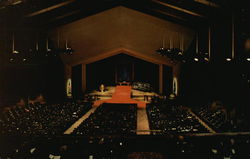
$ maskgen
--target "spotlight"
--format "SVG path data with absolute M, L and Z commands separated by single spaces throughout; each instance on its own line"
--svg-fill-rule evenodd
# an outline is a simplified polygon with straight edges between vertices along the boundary
M 209 55 L 206 51 L 203 55 L 202 53 L 203 59 L 204 61 L 209 62 Z
M 17 50 L 13 50 L 13 54 L 18 54 L 19 52 Z
M 210 60 L 206 57 L 203 59 L 208 62 Z
M 72 48 L 68 47 L 67 46 L 66 51 L 65 53 L 70 54 L 72 54 L 74 50 Z
M 195 56 L 194 61 L 198 62 L 200 60 L 196 57 Z
M 185 63 L 185 59 L 183 58 L 185 58 L 182 51 L 180 49 L 177 55 L 176 54 L 176 59 L 181 62 Z
M 164 54 L 165 56 L 165 49 L 162 47 L 160 48 L 157 50 L 156 49 L 156 53 L 157 53 L 163 56 Z

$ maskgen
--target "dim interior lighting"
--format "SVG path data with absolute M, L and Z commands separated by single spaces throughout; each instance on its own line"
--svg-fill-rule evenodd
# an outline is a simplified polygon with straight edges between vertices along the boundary
M 226 62 L 227 60 L 228 62 L 232 60 L 231 58 L 226 58 Z
M 65 40 L 65 49 L 64 53 L 68 54 L 72 54 L 74 50 L 70 47 L 68 45 L 68 40 Z
M 12 5 L 16 5 L 22 3 L 22 1 L 20 0 L 21 1 L 17 1 L 13 3 L 12 4 Z
M 174 77 L 173 80 L 173 90 L 174 96 L 178 95 L 178 81 L 177 77 Z
M 15 60 L 12 58 L 10 58 L 10 62 L 13 62 Z
M 13 33 L 12 38 L 12 52 L 13 54 L 17 54 L 20 53 L 16 50 L 15 49 L 15 37 Z
M 23 58 L 23 62 L 27 61 L 27 59 L 25 58 Z
M 198 62 L 200 60 L 196 57 L 195 56 L 194 61 Z
M 206 61 L 204 62 L 209 62 L 209 57 L 210 59 L 209 53 L 205 52 L 203 56 L 205 58 L 202 58 Z
M 18 54 L 19 52 L 15 50 L 14 49 L 13 54 Z
M 180 47 L 178 48 L 174 48 L 173 45 L 173 41 L 170 37 L 169 42 L 169 46 L 167 49 L 165 46 L 165 38 L 163 38 L 162 48 L 161 46 L 160 48 L 156 50 L 156 53 L 162 56 L 169 58 L 171 60 L 170 62 L 174 63 L 179 61 L 180 62 L 187 62 L 184 59 L 184 53 L 183 48 L 184 50 L 183 37 L 181 42 L 181 39 L 180 41 Z
M 165 52 L 165 49 L 162 47 L 157 50 L 156 51 L 157 53 L 163 56 Z
M 68 78 L 67 82 L 66 83 L 66 94 L 68 98 L 71 98 L 72 96 L 72 82 L 71 78 Z

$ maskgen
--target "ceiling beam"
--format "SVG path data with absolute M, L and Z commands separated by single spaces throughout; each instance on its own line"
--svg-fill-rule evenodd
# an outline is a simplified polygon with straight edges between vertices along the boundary
M 81 10 L 79 9 L 74 11 L 61 15 L 49 20 L 49 22 L 51 22 L 65 18 L 69 16 L 74 15 L 81 12 Z
M 204 18 L 205 16 L 200 14 L 186 9 L 173 5 L 166 2 L 164 2 L 157 0 L 152 0 L 152 2 L 165 6 L 171 8 L 185 13 L 193 16 L 200 17 Z
M 25 15 L 25 17 L 30 17 L 37 16 L 37 15 L 45 13 L 58 8 L 65 6 L 76 1 L 77 0 L 67 0 L 67 1 L 54 5 L 47 8 L 42 9 L 38 11 Z
M 219 8 L 220 6 L 212 2 L 205 0 L 194 0 L 195 2 L 200 3 L 204 5 L 206 5 L 210 7 L 212 7 Z
M 185 19 L 182 17 L 169 13 L 163 11 L 158 9 L 150 9 L 153 11 L 160 13 L 164 15 L 169 16 L 182 21 L 187 21 L 187 19 Z

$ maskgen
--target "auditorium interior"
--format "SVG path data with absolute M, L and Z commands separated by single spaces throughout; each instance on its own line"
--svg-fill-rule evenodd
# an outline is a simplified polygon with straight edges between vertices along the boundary
M 250 159 L 250 8 L 248 2 L 232 0 L 93 0 L 86 1 L 75 0 L 0 0 L 0 159 L 187 159 Z

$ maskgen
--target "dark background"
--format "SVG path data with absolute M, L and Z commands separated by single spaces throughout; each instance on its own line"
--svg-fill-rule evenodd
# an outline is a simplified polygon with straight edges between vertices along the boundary
M 135 81 L 146 82 L 151 84 L 155 91 L 158 91 L 159 87 L 159 69 L 158 65 L 149 62 L 124 54 L 120 54 L 92 63 L 87 65 L 87 89 L 89 90 L 98 89 L 101 83 L 107 86 L 111 85 L 115 85 L 116 83 L 117 82 L 126 80 L 125 76 L 127 77 L 128 81 L 132 81 L 131 82 Z M 133 68 L 134 70 L 134 80 L 132 74 Z M 125 74 L 124 76 L 124 71 L 128 71 Z M 116 78 L 116 74 L 117 72 L 117 76 Z

